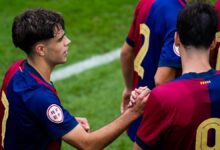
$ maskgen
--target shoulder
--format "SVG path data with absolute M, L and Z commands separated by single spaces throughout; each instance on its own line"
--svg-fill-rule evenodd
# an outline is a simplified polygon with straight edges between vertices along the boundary
M 219 76 L 220 75 L 220 71 L 217 71 L 215 75 L 215 76 Z
M 219 11 L 218 8 L 220 8 L 220 0 L 217 0 L 216 4 L 215 2 L 215 6 L 217 9 L 217 11 Z
M 165 0 L 167 1 L 161 0 L 156 0 L 154 4 L 153 4 L 151 9 L 150 18 L 155 21 L 160 22 L 159 24 L 166 24 L 162 26 L 164 26 L 169 27 L 176 24 L 176 19 L 179 12 L 183 7 L 177 0 Z M 161 15 L 162 14 L 164 15 Z
M 24 71 L 22 72 L 20 71 L 16 73 L 12 79 L 9 85 L 10 91 L 11 91 L 16 95 L 20 96 L 24 102 L 26 102 L 30 100 L 34 101 L 35 100 L 39 102 L 42 101 L 47 102 L 44 100 L 48 99 L 49 100 L 53 99 L 57 102 L 58 98 L 55 93 L 54 93 L 48 88 L 44 85 L 39 83 L 31 76 L 29 72 Z
M 175 81 L 172 81 L 168 83 L 164 84 L 161 85 L 157 87 L 152 90 L 150 96 L 153 101 L 156 101 L 162 105 L 166 106 L 170 106 L 172 104 L 176 105 L 175 104 L 183 97 L 182 92 L 184 90 L 185 86 L 184 84 L 185 80 L 179 80 Z

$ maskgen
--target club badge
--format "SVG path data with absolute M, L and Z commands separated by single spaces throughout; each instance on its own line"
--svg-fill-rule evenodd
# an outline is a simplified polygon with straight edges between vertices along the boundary
M 49 106 L 47 110 L 47 116 L 50 121 L 56 123 L 62 123 L 64 118 L 62 109 L 60 108 L 61 107 L 55 104 L 53 104 Z

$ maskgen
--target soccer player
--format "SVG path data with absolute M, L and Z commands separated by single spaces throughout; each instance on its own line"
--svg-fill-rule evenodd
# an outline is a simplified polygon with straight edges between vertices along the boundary
M 63 17 L 59 14 L 55 12 L 43 9 L 32 9 L 26 11 L 15 18 L 12 27 L 12 36 L 14 45 L 24 51 L 27 55 L 26 59 L 18 61 L 11 66 L 7 72 L 4 79 L 1 91 L 0 113 L 1 127 L 0 129 L 1 133 L 1 149 L 10 150 L 22 150 L 27 149 L 31 150 L 50 149 L 55 150 L 60 149 L 61 143 L 61 139 L 79 149 L 94 150 L 98 150 L 102 149 L 110 143 L 124 131 L 132 121 L 138 118 L 143 111 L 143 107 L 146 99 L 137 102 L 135 106 L 129 108 L 121 115 L 111 123 L 96 131 L 89 133 L 89 126 L 85 119 L 78 119 L 71 115 L 69 113 L 61 104 L 55 88 L 50 80 L 51 73 L 56 65 L 66 63 L 68 48 L 70 41 L 65 34 Z M 146 89 L 143 89 L 144 93 L 140 97 L 146 96 L 150 91 Z
M 180 11 L 187 3 L 183 0 L 140 0 L 136 8 L 133 21 L 129 31 L 128 36 L 121 50 L 121 66 L 124 79 L 125 83 L 125 87 L 122 96 L 121 109 L 122 113 L 124 111 L 124 107 L 128 104 L 130 95 L 132 90 L 141 86 L 147 86 L 151 89 L 160 84 L 168 81 L 175 78 L 177 70 L 181 68 L 181 64 L 180 59 L 178 52 L 174 48 L 174 41 L 173 37 L 176 30 L 176 19 L 177 15 Z M 129 137 L 134 140 L 137 129 L 140 122 L 141 118 L 136 121 L 129 127 L 128 132 Z
M 183 74 L 174 81 L 158 86 L 152 90 L 144 109 L 143 119 L 137 133 L 136 142 L 134 146 L 134 150 L 149 150 L 153 149 L 174 150 L 195 150 L 220 149 L 220 142 L 219 144 L 220 132 L 220 71 L 213 70 L 209 63 L 209 54 L 211 49 L 215 47 L 216 43 L 215 35 L 217 30 L 218 22 L 216 11 L 213 6 L 206 4 L 198 3 L 185 8 L 184 8 L 178 16 L 177 21 L 177 31 L 175 35 L 175 46 L 178 47 L 181 59 Z M 131 102 L 134 101 L 139 92 L 132 92 Z
M 220 45 L 220 0 L 217 0 L 216 5 L 215 3 L 215 7 L 218 13 L 218 18 L 219 22 L 218 31 L 216 35 L 218 44 L 217 45 L 215 49 L 211 51 L 210 56 L 210 62 L 213 68 L 215 67 L 217 70 L 220 70 L 220 49 L 219 51 Z

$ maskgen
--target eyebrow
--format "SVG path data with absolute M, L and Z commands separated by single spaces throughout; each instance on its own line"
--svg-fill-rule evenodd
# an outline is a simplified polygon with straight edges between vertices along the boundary
M 65 35 L 65 33 L 63 33 L 63 35 L 56 41 L 61 41 Z

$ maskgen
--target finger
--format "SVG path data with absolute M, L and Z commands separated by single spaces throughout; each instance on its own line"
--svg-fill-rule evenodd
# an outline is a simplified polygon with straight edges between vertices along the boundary
M 151 90 L 147 88 L 148 89 L 143 90 L 139 96 L 143 97 L 149 94 Z
M 130 101 L 127 107 L 129 108 L 133 106 L 134 104 L 131 102 Z
M 138 95 L 140 94 L 142 90 L 140 88 L 138 89 L 133 90 L 137 93 L 135 94 Z
M 145 87 L 139 87 L 137 91 L 139 94 L 145 90 L 148 89 L 147 86 L 143 86 Z
M 136 93 L 137 89 L 136 89 L 132 91 L 131 94 L 132 96 L 136 97 L 137 95 L 137 91 Z
M 135 103 L 136 101 L 136 99 L 131 98 L 130 101 L 130 103 Z
M 142 102 L 145 103 L 147 102 L 149 95 L 145 96 L 145 97 Z
M 87 132 L 90 131 L 90 127 L 88 123 L 89 122 L 85 122 L 83 123 L 82 124 L 82 125 L 86 132 L 87 130 Z
M 120 112 L 123 113 L 124 111 L 124 106 L 121 106 L 120 108 Z

